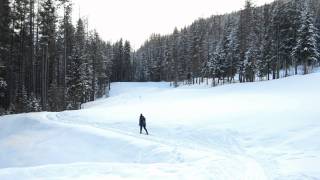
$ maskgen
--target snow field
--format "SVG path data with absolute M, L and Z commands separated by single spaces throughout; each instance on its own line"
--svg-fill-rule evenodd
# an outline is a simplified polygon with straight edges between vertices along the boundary
M 98 100 L 84 105 L 85 109 L 77 111 L 67 111 L 59 113 L 33 113 L 0 117 L 0 179 L 103 179 L 107 178 L 118 179 L 231 179 L 320 179 L 320 111 L 318 105 L 320 101 L 320 72 L 304 76 L 296 76 L 278 80 L 252 83 L 227 85 L 214 88 L 203 86 L 185 86 L 174 89 L 167 83 L 113 83 L 110 98 Z M 139 135 L 138 118 L 141 112 L 145 115 L 150 136 Z

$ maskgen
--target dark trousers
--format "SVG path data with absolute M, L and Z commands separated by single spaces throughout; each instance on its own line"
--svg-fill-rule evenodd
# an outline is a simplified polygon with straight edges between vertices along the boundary
M 147 132 L 146 126 L 140 126 L 140 135 L 142 133 L 142 129 L 143 127 L 145 131 L 148 136 L 148 130 Z

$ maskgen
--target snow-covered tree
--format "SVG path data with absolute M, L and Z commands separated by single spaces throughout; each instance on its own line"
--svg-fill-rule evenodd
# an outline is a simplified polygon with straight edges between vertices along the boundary
M 88 58 L 86 52 L 86 38 L 85 34 L 83 21 L 79 18 L 77 25 L 75 36 L 75 41 L 72 54 L 72 57 L 69 69 L 68 89 L 67 92 L 73 107 L 75 108 L 79 108 L 80 104 L 85 102 L 89 99 L 90 95 L 91 88 L 90 69 L 91 68 L 89 63 L 88 62 Z
M 42 111 L 41 103 L 39 98 L 36 97 L 34 93 L 30 93 L 32 94 L 28 97 L 27 102 L 27 112 L 38 112 Z
M 314 21 L 309 11 L 307 10 L 301 13 L 302 24 L 298 31 L 298 36 L 297 43 L 293 50 L 292 54 L 303 63 L 304 70 L 304 74 L 306 74 L 310 71 L 308 71 L 308 67 L 317 63 L 319 57 L 319 53 L 317 47 L 317 40 L 318 36 L 316 32 L 317 32 L 317 30 L 313 23 Z
M 125 41 L 123 49 L 123 65 L 122 63 L 123 69 L 123 77 L 124 81 L 130 81 L 131 79 L 131 70 L 132 72 L 131 63 L 131 46 L 129 41 Z

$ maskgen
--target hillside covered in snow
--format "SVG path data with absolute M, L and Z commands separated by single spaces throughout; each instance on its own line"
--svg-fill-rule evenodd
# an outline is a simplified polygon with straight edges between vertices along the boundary
M 109 98 L 99 100 L 85 104 L 82 110 L 53 113 L 46 112 L 4 116 L 0 117 L 0 179 L 122 179 L 219 179 L 223 180 L 268 179 L 320 179 L 320 112 L 319 108 L 320 96 L 320 72 L 308 75 L 291 77 L 278 80 L 240 84 L 235 84 L 212 88 L 201 86 L 184 86 L 177 88 L 171 88 L 168 83 L 113 83 Z M 145 115 L 150 136 L 139 134 L 138 119 L 141 112 Z

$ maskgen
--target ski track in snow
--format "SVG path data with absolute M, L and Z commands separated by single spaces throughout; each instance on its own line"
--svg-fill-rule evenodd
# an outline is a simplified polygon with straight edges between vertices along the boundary
M 320 179 L 320 114 L 317 105 L 320 101 L 319 88 L 320 73 L 315 73 L 307 76 L 296 76 L 274 81 L 228 85 L 215 88 L 209 88 L 205 86 L 184 86 L 176 89 L 170 88 L 168 83 L 113 83 L 109 98 L 99 100 L 85 104 L 84 109 L 76 111 L 66 111 L 58 113 L 33 113 L 0 117 L 0 179 L 142 179 L 235 179 L 244 180 L 285 179 L 296 180 L 305 179 L 309 180 Z M 139 134 L 138 117 L 141 112 L 146 116 L 149 136 Z

